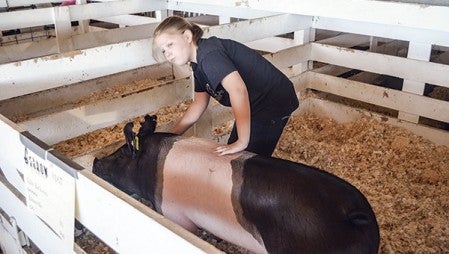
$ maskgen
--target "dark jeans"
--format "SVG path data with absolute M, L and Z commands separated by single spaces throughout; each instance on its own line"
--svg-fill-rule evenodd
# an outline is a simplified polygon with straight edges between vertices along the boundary
M 261 155 L 267 156 L 271 156 L 283 131 L 284 128 L 290 116 L 286 116 L 281 118 L 266 120 L 251 120 L 251 128 L 249 144 L 245 150 Z M 238 138 L 235 122 L 228 141 L 228 144 L 234 143 Z

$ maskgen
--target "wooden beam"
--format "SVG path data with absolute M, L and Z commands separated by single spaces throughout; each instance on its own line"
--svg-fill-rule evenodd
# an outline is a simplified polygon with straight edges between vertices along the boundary
M 263 11 L 254 9 L 240 8 L 235 6 L 231 7 L 228 6 L 216 5 L 205 3 L 199 4 L 195 3 L 191 3 L 184 1 L 168 1 L 167 9 L 181 11 L 192 12 L 197 13 L 231 17 L 247 19 L 251 19 L 282 14 L 277 12 L 267 11 Z
M 379 37 L 405 41 L 416 41 L 422 43 L 427 43 L 449 47 L 449 37 L 447 31 L 436 30 L 436 28 L 426 29 L 417 27 L 401 26 L 394 24 L 383 24 L 375 22 L 366 22 L 343 19 L 324 17 L 314 18 L 312 27 L 318 29 L 330 30 L 363 35 Z M 449 24 L 449 18 L 446 18 L 446 19 Z M 397 15 L 400 15 L 398 10 Z M 443 22 L 443 18 L 441 22 Z
M 58 53 L 68 52 L 74 50 L 73 44 L 70 39 L 72 31 L 70 19 L 70 14 L 68 8 L 53 8 L 53 14 L 56 34 L 56 38 L 58 49 Z
M 351 49 L 338 47 L 316 43 L 312 43 L 312 49 L 311 60 L 322 62 L 365 71 L 393 76 L 411 80 L 433 84 L 446 87 L 449 87 L 449 80 L 447 76 L 449 72 L 449 65 L 435 63 L 386 55 L 370 52 Z
M 425 117 L 444 122 L 449 122 L 449 102 L 418 95 L 372 85 L 317 73 L 311 71 L 307 73 L 308 77 L 308 88 L 317 90 L 352 99 L 376 105 Z
M 286 14 L 272 16 L 254 19 L 228 24 L 203 28 L 204 32 L 204 37 L 216 36 L 222 38 L 227 38 L 242 42 L 252 41 L 268 37 L 287 33 L 310 28 L 311 27 L 312 17 Z
M 0 30 L 5 30 L 30 27 L 46 25 L 54 23 L 53 18 L 53 8 L 68 8 L 70 15 L 70 21 L 86 20 L 91 19 L 99 19 L 104 17 L 108 17 L 128 14 L 166 9 L 167 3 L 161 0 L 147 0 L 143 1 L 139 0 L 124 0 L 120 1 L 83 4 L 67 6 L 36 9 L 14 11 L 2 13 L 0 15 Z M 30 17 L 25 19 L 22 17 Z
M 7 0 L 7 3 L 9 7 L 19 7 L 35 5 L 40 4 L 44 4 L 49 3 L 49 0 Z M 60 3 L 64 1 L 62 0 L 51 0 L 51 2 L 56 3 Z
M 98 20 L 110 23 L 117 24 L 121 26 L 132 26 L 141 25 L 160 22 L 155 18 L 147 17 L 136 15 L 118 15 L 118 16 L 99 18 Z
M 360 45 L 369 43 L 369 38 L 368 36 L 353 34 L 341 34 L 336 36 L 328 38 L 318 41 L 316 42 L 323 44 L 336 46 L 349 48 Z
M 280 69 L 290 67 L 294 65 L 308 61 L 310 59 L 311 45 L 308 44 L 301 45 L 281 50 L 275 53 L 267 54 L 263 56 L 278 68 Z
M 363 0 L 306 0 L 302 1 L 292 0 L 280 0 L 276 1 L 266 0 L 229 0 L 225 1 L 221 0 L 178 0 L 176 2 L 218 5 L 228 7 L 234 7 L 249 8 L 259 10 L 287 13 L 321 17 L 325 17 L 362 22 L 386 25 L 396 25 L 402 27 L 409 27 L 433 30 L 445 32 L 449 32 L 449 7 L 445 6 L 404 3 L 389 1 Z
M 101 100 L 95 103 L 82 106 L 63 111 L 45 115 L 22 122 L 18 124 L 44 142 L 50 145 L 99 129 L 116 124 L 129 119 L 144 115 L 147 113 L 156 111 L 164 106 L 177 104 L 191 98 L 191 83 L 190 79 L 182 79 L 167 85 L 157 87 L 147 90 L 113 99 Z M 129 105 L 124 108 L 123 105 Z
M 0 66 L 1 79 L 0 80 L 0 87 L 5 90 L 0 95 L 0 100 L 31 93 L 64 85 L 75 83 L 108 75 L 119 72 L 154 64 L 156 63 L 152 56 L 150 40 L 138 40 L 83 50 L 79 50 L 61 54 L 40 58 L 5 64 Z M 8 87 L 13 89 L 6 89 Z
M 421 60 L 425 61 L 429 61 L 432 49 L 432 45 L 430 44 L 417 43 L 413 41 L 409 42 L 408 54 L 407 58 L 412 59 Z M 424 93 L 425 86 L 425 82 L 420 82 L 413 80 L 404 79 L 402 89 L 403 91 L 421 95 Z M 419 123 L 419 116 L 407 113 L 408 112 L 399 112 L 398 118 L 404 120 L 415 123 Z
M 16 119 L 16 121 L 23 121 L 24 118 L 33 118 L 78 107 L 89 102 L 86 98 L 92 97 L 92 94 L 99 94 L 112 87 L 130 85 L 134 82 L 149 79 L 148 82 L 150 83 L 160 79 L 162 80 L 173 75 L 171 63 L 166 62 L 161 64 L 148 66 L 124 72 L 121 72 L 106 76 L 70 85 L 42 91 L 37 93 L 29 94 L 5 100 L 0 101 L 0 111 L 6 117 L 10 119 Z

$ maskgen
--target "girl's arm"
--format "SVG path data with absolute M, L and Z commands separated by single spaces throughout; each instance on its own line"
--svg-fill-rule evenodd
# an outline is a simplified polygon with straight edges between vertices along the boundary
M 191 127 L 200 117 L 206 109 L 209 103 L 210 95 L 205 92 L 194 92 L 194 99 L 192 103 L 184 114 L 180 121 L 179 121 L 172 127 L 170 132 L 181 135 Z
M 227 75 L 222 81 L 222 85 L 229 95 L 233 113 L 235 118 L 238 137 L 237 141 L 231 144 L 217 147 L 215 151 L 221 155 L 230 154 L 242 151 L 242 150 L 246 149 L 249 143 L 250 135 L 250 105 L 248 93 L 246 86 L 243 80 L 238 72 L 234 71 Z

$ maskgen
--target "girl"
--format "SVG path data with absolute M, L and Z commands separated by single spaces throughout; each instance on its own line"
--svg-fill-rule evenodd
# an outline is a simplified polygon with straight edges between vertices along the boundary
M 227 145 L 216 147 L 216 152 L 220 155 L 230 154 L 245 150 L 253 152 L 261 155 L 270 156 L 273 152 L 291 113 L 298 107 L 299 103 L 292 83 L 286 76 L 258 53 L 246 46 L 233 40 L 211 37 L 206 39 L 202 38 L 203 30 L 197 25 L 177 16 L 170 16 L 160 23 L 154 32 L 153 40 L 154 49 L 160 49 L 168 61 L 177 65 L 191 64 L 195 81 L 194 100 L 179 122 L 175 124 L 171 131 L 177 134 L 182 134 L 196 122 L 207 108 L 211 96 L 224 106 L 232 107 L 235 122 Z

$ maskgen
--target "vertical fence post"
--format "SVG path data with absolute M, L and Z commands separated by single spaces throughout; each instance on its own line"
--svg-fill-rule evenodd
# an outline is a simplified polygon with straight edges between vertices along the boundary
M 425 61 L 429 61 L 432 47 L 431 44 L 426 44 L 410 41 L 408 51 L 407 57 L 411 59 L 421 60 Z M 403 83 L 402 91 L 407 92 L 423 95 L 424 91 L 425 83 L 419 82 L 412 80 L 407 80 L 405 79 Z M 408 121 L 414 123 L 418 123 L 419 119 L 419 115 L 410 114 L 406 112 L 399 112 L 398 118 L 402 120 Z M 409 70 L 412 71 L 414 70 Z
M 55 27 L 58 49 L 59 53 L 71 51 L 74 49 L 73 43 L 71 39 L 72 32 L 69 7 L 66 6 L 62 7 L 53 7 L 53 16 Z

